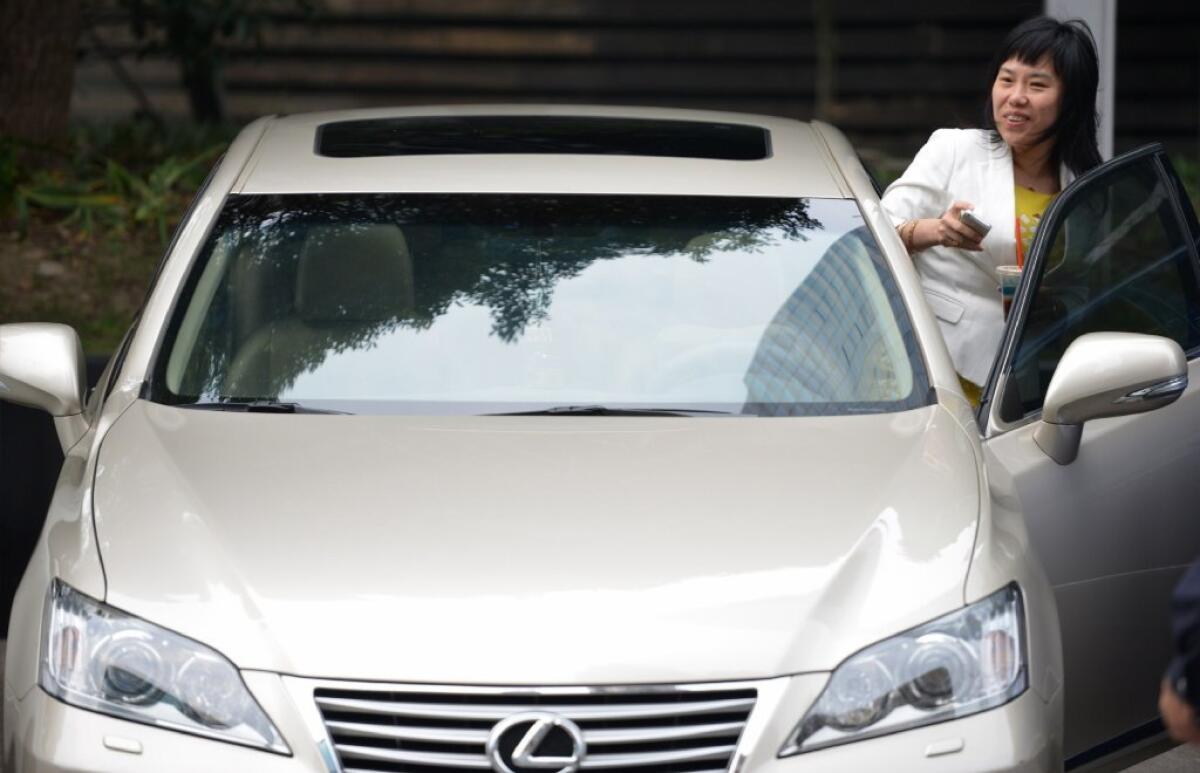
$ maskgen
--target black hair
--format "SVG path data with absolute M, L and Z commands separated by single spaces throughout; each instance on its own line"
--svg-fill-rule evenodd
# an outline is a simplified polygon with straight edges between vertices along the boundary
M 1044 15 L 1026 20 L 1010 31 L 996 53 L 990 68 L 989 88 L 983 124 L 985 129 L 991 130 L 993 142 L 1002 142 L 996 126 L 991 98 L 991 87 L 1004 63 L 1014 58 L 1023 63 L 1033 65 L 1049 54 L 1061 85 L 1061 102 L 1058 118 L 1038 140 L 1054 138 L 1050 160 L 1056 165 L 1063 162 L 1075 175 L 1080 175 L 1101 163 L 1097 140 L 1097 122 L 1096 99 L 1099 81 L 1099 67 L 1094 38 L 1086 23 L 1077 19 L 1062 22 Z

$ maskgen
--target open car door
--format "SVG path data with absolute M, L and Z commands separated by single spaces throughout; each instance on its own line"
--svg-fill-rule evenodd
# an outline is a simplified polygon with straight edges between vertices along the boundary
M 1055 590 L 1062 630 L 1065 670 L 1065 755 L 1068 769 L 1108 754 L 1157 732 L 1157 693 L 1171 650 L 1168 597 L 1181 572 L 1200 554 L 1200 386 L 1184 387 L 1183 369 L 1194 384 L 1200 380 L 1200 290 L 1196 215 L 1160 144 L 1120 156 L 1080 178 L 1058 196 L 1041 223 L 979 412 L 987 463 L 993 473 L 1011 477 L 1020 498 L 1033 546 Z M 1102 367 L 1059 366 L 1069 345 L 1083 335 L 1104 331 L 1148 334 L 1176 341 L 1187 360 L 1168 342 L 1154 339 L 1176 353 L 1179 375 L 1111 398 L 1110 417 L 1148 396 L 1164 398 L 1132 415 L 1078 422 L 1073 434 L 1063 432 L 1062 382 L 1051 388 L 1052 377 L 1079 385 L 1103 381 Z M 1092 336 L 1093 355 L 1118 339 Z

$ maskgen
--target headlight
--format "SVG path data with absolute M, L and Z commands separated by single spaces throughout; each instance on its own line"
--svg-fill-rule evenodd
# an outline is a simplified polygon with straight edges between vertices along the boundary
M 850 657 L 835 669 L 826 687 L 779 754 L 787 756 L 957 718 L 1001 705 L 1020 695 L 1028 685 L 1021 596 L 1017 587 L 1012 585 L 968 607 L 874 645 Z
M 286 754 L 291 754 L 279 733 L 250 694 L 235 667 L 226 658 L 206 646 L 92 600 L 55 579 L 47 599 L 39 682 L 47 692 L 69 704 L 130 720 Z

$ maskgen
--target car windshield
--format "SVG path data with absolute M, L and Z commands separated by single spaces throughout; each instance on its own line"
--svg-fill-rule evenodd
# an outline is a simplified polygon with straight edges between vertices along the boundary
M 454 414 L 537 412 L 600 415 L 611 413 L 782 416 L 899 411 L 929 403 L 928 384 L 897 289 L 856 204 L 852 200 L 693 196 L 388 194 L 248 195 L 230 197 L 194 266 L 172 319 L 151 383 L 151 398 L 170 404 L 292 405 L 357 413 Z

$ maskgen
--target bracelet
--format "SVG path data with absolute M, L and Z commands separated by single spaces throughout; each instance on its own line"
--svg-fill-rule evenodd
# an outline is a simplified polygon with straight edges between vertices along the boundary
M 911 254 L 914 250 L 913 237 L 917 223 L 917 219 L 910 219 L 901 223 L 897 230 L 899 236 L 906 250 Z

